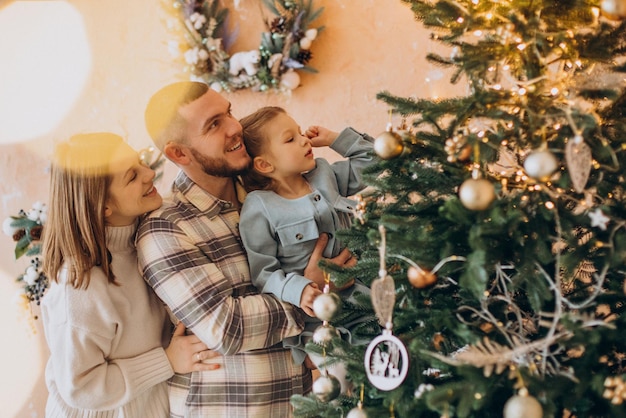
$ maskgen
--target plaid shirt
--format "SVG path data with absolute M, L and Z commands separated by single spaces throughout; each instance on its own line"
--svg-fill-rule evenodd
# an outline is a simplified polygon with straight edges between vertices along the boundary
M 147 281 L 180 321 L 212 349 L 221 353 L 223 357 L 212 360 L 221 363 L 221 369 L 174 376 L 170 382 L 170 408 L 172 417 L 288 417 L 293 413 L 289 401 L 292 394 L 303 394 L 310 391 L 312 378 L 309 370 L 294 363 L 289 350 L 283 348 L 281 342 L 284 338 L 299 334 L 303 328 L 302 319 L 292 305 L 286 304 L 267 294 L 260 294 L 251 284 L 247 260 L 238 231 L 239 213 L 230 202 L 222 201 L 207 193 L 181 172 L 174 181 L 172 195 L 161 208 L 150 214 L 140 225 L 136 241 L 140 268 Z

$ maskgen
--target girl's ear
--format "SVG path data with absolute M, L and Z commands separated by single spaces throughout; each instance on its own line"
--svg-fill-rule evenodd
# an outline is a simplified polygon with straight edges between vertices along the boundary
M 164 146 L 163 153 L 168 159 L 176 164 L 181 165 L 186 165 L 190 163 L 189 154 L 187 150 L 183 145 L 173 142 L 169 142 Z
M 104 213 L 104 217 L 107 218 L 111 216 L 113 212 L 109 204 L 107 203 L 105 204 Z
M 274 168 L 272 164 L 264 158 L 258 156 L 253 158 L 253 166 L 256 171 L 262 174 L 269 174 L 274 171 Z

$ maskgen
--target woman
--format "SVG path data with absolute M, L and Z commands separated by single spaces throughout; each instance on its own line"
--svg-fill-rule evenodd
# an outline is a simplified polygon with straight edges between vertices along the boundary
M 219 365 L 205 364 L 201 361 L 214 356 L 195 336 L 184 336 L 185 330 L 180 323 L 172 335 L 170 322 L 164 307 L 144 281 L 138 269 L 133 237 L 141 215 L 160 207 L 162 199 L 153 184 L 154 171 L 142 164 L 137 153 L 118 136 L 110 133 L 94 133 L 75 136 L 57 146 L 51 172 L 49 215 L 44 232 L 42 253 L 45 273 L 52 283 L 42 302 L 42 319 L 50 354 L 46 370 L 46 382 L 49 392 L 45 417 L 104 417 L 145 418 L 169 416 L 167 381 L 173 374 L 216 369 Z

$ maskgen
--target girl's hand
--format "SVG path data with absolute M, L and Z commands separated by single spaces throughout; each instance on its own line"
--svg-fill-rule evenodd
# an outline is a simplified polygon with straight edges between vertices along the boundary
M 330 146 L 338 136 L 338 133 L 321 126 L 314 126 L 310 126 L 306 131 L 305 134 L 310 140 L 313 147 Z
M 319 289 L 318 285 L 314 283 L 309 283 L 303 290 L 301 297 L 300 306 L 303 311 L 308 315 L 312 317 L 316 317 L 313 310 L 313 303 L 316 298 L 322 293 Z
M 185 327 L 183 323 L 179 322 L 174 331 L 169 345 L 165 350 L 167 356 L 174 371 L 183 374 L 195 371 L 203 371 L 214 370 L 220 368 L 220 364 L 206 364 L 201 361 L 221 356 L 220 354 L 211 350 L 194 335 L 185 335 Z

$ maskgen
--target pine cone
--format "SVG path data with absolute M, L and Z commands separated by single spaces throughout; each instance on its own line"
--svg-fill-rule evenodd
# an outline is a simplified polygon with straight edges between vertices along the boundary
M 298 53 L 296 59 L 300 62 L 305 65 L 312 59 L 312 51 L 308 50 L 301 49 Z
M 282 17 L 277 17 L 271 22 L 270 27 L 270 32 L 275 33 L 283 33 L 285 30 L 285 26 L 286 20 Z
M 23 237 L 25 236 L 25 231 L 24 229 L 20 229 L 14 233 L 12 237 L 14 241 L 18 241 Z
M 30 238 L 33 240 L 40 240 L 42 234 L 43 228 L 42 226 L 38 225 L 33 227 L 30 229 Z

